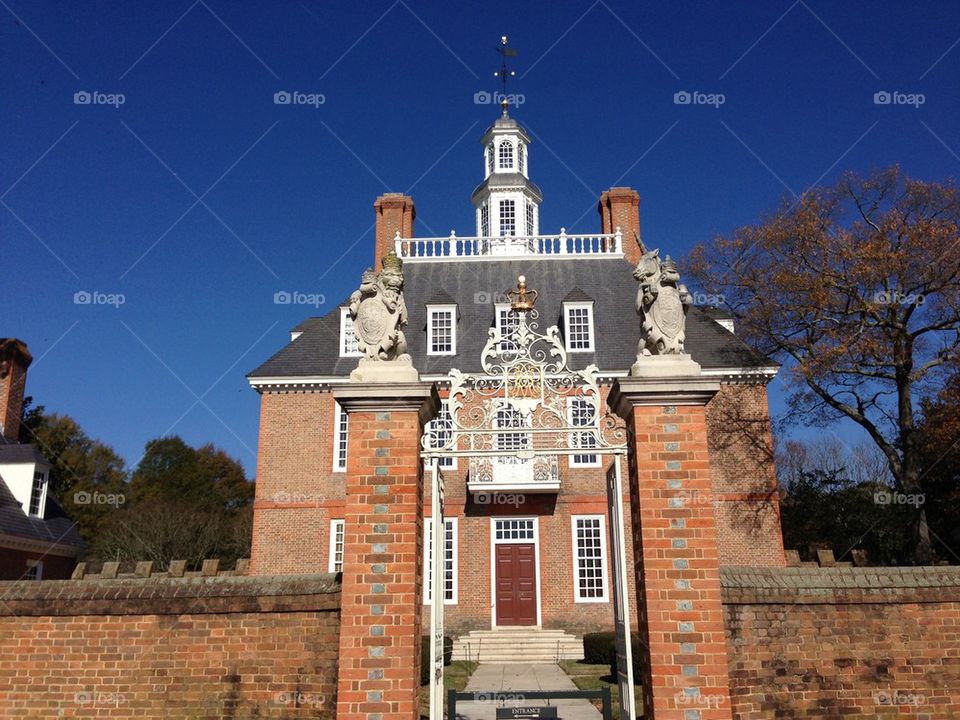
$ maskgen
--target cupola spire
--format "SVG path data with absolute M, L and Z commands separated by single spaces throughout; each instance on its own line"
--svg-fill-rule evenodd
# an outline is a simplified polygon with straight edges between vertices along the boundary
M 515 58 L 518 54 L 517 50 L 507 46 L 507 35 L 501 36 L 501 42 L 497 49 L 502 58 L 500 70 L 493 74 L 501 79 L 502 87 L 502 98 L 501 102 L 502 112 L 502 117 L 508 117 L 508 109 L 509 103 L 507 93 L 507 88 L 508 80 L 515 76 L 515 71 L 509 69 L 507 62 L 507 58 Z

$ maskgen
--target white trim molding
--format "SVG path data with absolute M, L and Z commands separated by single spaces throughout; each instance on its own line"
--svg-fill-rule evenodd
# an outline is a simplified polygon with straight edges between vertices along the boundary
M 573 572 L 574 603 L 609 603 L 610 591 L 610 581 L 608 569 L 608 560 L 606 526 L 606 516 L 601 514 L 585 514 L 581 515 L 571 515 L 572 568 Z M 578 528 L 578 521 L 597 521 L 596 528 L 599 534 L 597 547 L 600 553 L 600 578 L 602 595 L 592 597 L 582 595 L 580 583 L 581 562 Z M 585 554 L 583 560 L 596 558 L 587 558 Z M 583 570 L 590 570 L 586 566 Z
M 451 563 L 451 598 L 446 598 L 446 587 L 443 588 L 444 598 L 444 605 L 457 605 L 458 601 L 459 546 L 458 539 L 458 517 L 444 517 L 445 537 L 450 536 Z M 426 517 L 424 521 L 423 530 L 424 534 L 423 573 L 423 604 L 428 606 L 432 604 L 433 589 L 430 585 L 430 564 L 433 551 L 432 542 L 432 529 L 433 517 Z M 447 574 L 446 560 L 447 546 L 444 550 L 444 578 Z
M 342 568 L 345 545 L 345 521 L 342 519 L 331 519 L 329 527 L 328 572 L 333 573 L 340 572 Z M 338 553 L 340 569 L 337 568 L 338 560 Z M 336 551 L 339 544 L 339 553 Z
M 431 356 L 451 356 L 457 354 L 457 327 L 458 313 L 456 304 L 428 304 L 426 328 L 427 334 L 427 354 Z M 450 324 L 449 328 L 450 336 L 449 349 L 443 350 L 434 350 L 435 337 L 434 318 L 442 315 L 448 315 Z
M 596 344 L 594 320 L 594 305 L 593 301 L 563 302 L 564 338 L 565 349 L 569 353 L 591 353 L 596 351 Z M 570 318 L 572 310 L 586 310 L 587 322 L 587 333 L 588 347 L 571 347 L 571 323 Z

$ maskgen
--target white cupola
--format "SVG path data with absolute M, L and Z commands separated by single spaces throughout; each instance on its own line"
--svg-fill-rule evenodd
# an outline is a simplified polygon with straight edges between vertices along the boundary
M 481 140 L 484 151 L 484 180 L 473 192 L 471 200 L 476 209 L 477 237 L 517 237 L 539 235 L 539 206 L 542 201 L 542 194 L 539 188 L 529 180 L 529 167 L 528 148 L 531 142 L 529 134 L 518 122 L 509 116 L 507 103 L 504 99 L 502 114 L 487 130 Z

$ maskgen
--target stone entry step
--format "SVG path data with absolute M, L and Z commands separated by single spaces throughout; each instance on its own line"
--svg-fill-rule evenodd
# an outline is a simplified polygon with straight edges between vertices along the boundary
M 583 660 L 583 647 L 581 638 L 561 630 L 529 628 L 505 628 L 503 629 L 473 631 L 454 640 L 452 659 L 478 661 L 482 663 L 556 663 L 562 660 Z

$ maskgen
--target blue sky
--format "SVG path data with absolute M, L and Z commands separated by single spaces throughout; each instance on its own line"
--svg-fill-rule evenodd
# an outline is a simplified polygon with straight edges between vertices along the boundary
M 306 316 L 325 313 L 353 289 L 372 256 L 373 200 L 384 191 L 410 191 L 417 205 L 419 235 L 474 232 L 469 194 L 483 173 L 479 138 L 497 110 L 474 101 L 475 93 L 496 90 L 497 41 L 504 32 L 519 51 L 515 89 L 525 100 L 514 113 L 531 131 L 530 174 L 544 191 L 541 231 L 597 231 L 596 197 L 613 184 L 639 190 L 644 241 L 678 257 L 702 240 L 758 219 L 783 197 L 843 172 L 900 163 L 909 174 L 928 179 L 955 177 L 960 169 L 960 97 L 960 7 L 956 3 L 775 1 L 759 3 L 480 2 L 244 2 L 173 0 L 166 2 L 35 2 L 0 0 L 0 93 L 4 99 L 0 170 L 0 246 L 4 257 L 5 335 L 25 339 L 35 356 L 27 392 L 50 410 L 68 414 L 135 464 L 147 439 L 174 432 L 195 444 L 212 441 L 238 458 L 254 474 L 259 402 L 243 376 L 287 342 L 289 329 Z M 273 304 L 274 293 L 285 290 L 325 295 L 320 308 Z M 272 99 L 280 90 L 324 95 L 323 105 L 276 105 Z M 721 104 L 675 104 L 676 92 L 724 95 Z M 123 305 L 75 303 L 77 292 L 123 296 Z M 900 92 L 900 103 L 875 104 L 875 92 Z M 74 102 L 80 92 L 98 93 L 88 105 Z M 775 407 L 781 406 L 777 381 L 772 386 Z

